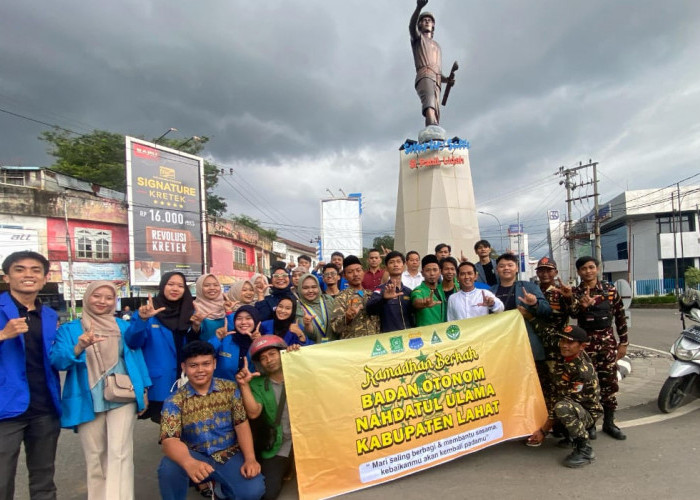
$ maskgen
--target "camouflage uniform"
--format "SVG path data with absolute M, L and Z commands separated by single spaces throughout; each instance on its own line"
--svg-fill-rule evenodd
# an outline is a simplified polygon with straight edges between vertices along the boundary
M 614 320 L 620 344 L 628 344 L 627 327 L 624 307 L 621 298 L 616 289 L 611 283 L 598 281 L 594 288 L 588 289 L 590 297 L 595 298 L 595 305 L 585 309 L 579 306 L 575 307 L 571 315 L 578 319 L 578 325 L 586 330 L 590 338 L 590 342 L 586 349 L 597 372 L 601 390 L 601 402 L 604 408 L 614 410 L 618 407 L 615 395 L 619 389 L 617 377 L 617 346 L 612 325 Z M 587 288 L 582 284 L 573 289 L 575 297 L 580 300 Z M 598 321 L 593 321 L 593 314 L 599 314 Z M 601 326 L 601 322 L 608 326 Z
M 577 301 L 575 297 L 565 298 L 554 285 L 550 285 L 547 289 L 542 292 L 552 308 L 552 315 L 535 317 L 531 321 L 542 342 L 545 352 L 545 361 L 548 371 L 546 375 L 541 375 L 540 380 L 547 408 L 551 410 L 556 402 L 556 394 L 554 381 L 552 380 L 554 367 L 558 358 L 560 358 L 559 339 L 558 335 L 568 324 L 569 317 L 577 307 Z
M 331 323 L 334 333 L 341 339 L 358 337 L 376 334 L 380 332 L 380 326 L 379 317 L 375 315 L 369 315 L 366 310 L 366 304 L 372 292 L 366 290 L 358 291 L 348 288 L 339 293 L 335 298 L 331 319 Z M 345 313 L 350 303 L 357 300 L 361 301 L 362 306 L 358 313 L 348 325 L 346 322 Z
M 602 413 L 602 407 L 600 403 L 600 389 L 597 374 L 590 359 L 585 352 L 581 352 L 578 356 L 568 361 L 560 356 L 554 367 L 553 382 L 556 393 L 556 402 L 549 411 L 549 418 L 558 420 L 567 430 L 571 439 L 588 439 L 587 429 L 595 424 L 595 422 Z

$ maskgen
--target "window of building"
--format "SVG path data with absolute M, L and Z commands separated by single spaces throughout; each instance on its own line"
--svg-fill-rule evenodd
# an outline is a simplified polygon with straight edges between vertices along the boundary
M 234 262 L 242 264 L 247 264 L 247 256 L 246 249 L 241 247 L 235 246 L 234 247 Z
M 691 232 L 695 231 L 695 218 L 693 213 L 685 213 L 680 215 L 680 221 L 678 215 L 670 215 L 657 216 L 658 232 L 659 234 L 664 233 L 674 233 L 674 227 L 677 232 Z
M 81 259 L 102 260 L 110 260 L 111 256 L 112 242 L 112 236 L 111 231 L 81 228 L 75 230 L 75 243 L 77 258 Z
M 616 244 L 617 248 L 617 260 L 623 260 L 628 259 L 628 248 L 627 241 L 626 241 Z

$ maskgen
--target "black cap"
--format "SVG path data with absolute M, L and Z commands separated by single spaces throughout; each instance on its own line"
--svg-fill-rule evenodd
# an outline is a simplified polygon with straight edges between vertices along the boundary
M 351 265 L 357 264 L 362 265 L 360 260 L 357 256 L 353 255 L 349 255 L 343 259 L 343 267 L 344 269 Z
M 545 268 L 557 270 L 557 266 L 556 262 L 548 257 L 542 257 L 538 262 L 536 267 L 536 271 L 538 269 Z
M 560 332 L 556 335 L 572 341 L 581 342 L 588 342 L 589 340 L 587 332 L 582 328 L 578 326 L 574 325 L 568 325 Z

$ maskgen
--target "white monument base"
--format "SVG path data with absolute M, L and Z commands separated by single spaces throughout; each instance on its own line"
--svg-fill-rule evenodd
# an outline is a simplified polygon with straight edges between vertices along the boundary
M 429 143 L 408 145 L 400 153 L 400 169 L 395 230 L 395 249 L 405 252 L 415 250 L 422 256 L 433 252 L 438 243 L 446 243 L 452 246 L 452 255 L 459 260 L 461 251 L 471 261 L 475 261 L 474 244 L 480 239 L 468 153 L 468 143 L 464 141 L 452 142 L 433 141 Z

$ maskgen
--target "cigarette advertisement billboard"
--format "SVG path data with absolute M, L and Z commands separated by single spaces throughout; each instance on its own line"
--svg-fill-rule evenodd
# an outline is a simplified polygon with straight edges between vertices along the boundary
M 202 158 L 126 136 L 126 163 L 131 285 L 144 286 L 157 286 L 162 274 L 172 271 L 182 272 L 190 283 L 205 271 L 206 243 L 204 167 Z

